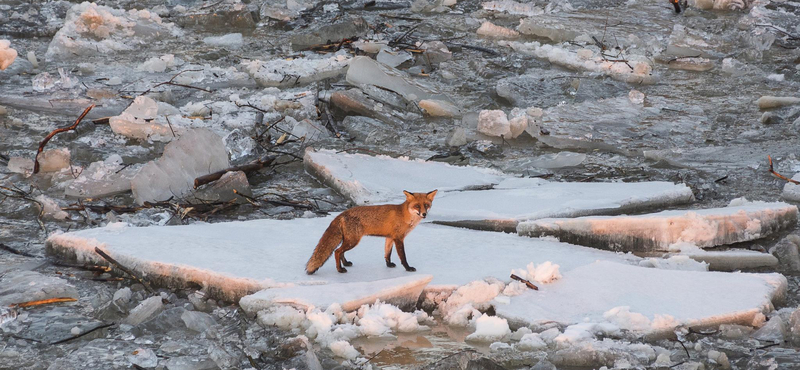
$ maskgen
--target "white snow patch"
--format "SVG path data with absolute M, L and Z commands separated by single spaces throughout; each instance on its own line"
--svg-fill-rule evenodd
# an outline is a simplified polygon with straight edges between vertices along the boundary
M 496 316 L 489 316 L 485 314 L 476 319 L 476 331 L 466 337 L 466 340 L 490 342 L 502 340 L 511 334 L 507 320 Z

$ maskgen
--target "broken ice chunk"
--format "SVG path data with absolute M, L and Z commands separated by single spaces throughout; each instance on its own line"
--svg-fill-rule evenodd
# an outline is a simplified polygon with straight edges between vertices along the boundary
M 494 316 L 489 316 L 484 314 L 476 320 L 476 331 L 466 337 L 466 340 L 489 342 L 500 341 L 511 335 L 511 332 L 507 320 L 503 318 Z
M 403 50 L 399 51 L 390 51 L 384 48 L 380 51 L 376 57 L 377 61 L 386 65 L 394 68 L 402 64 L 407 61 L 414 59 L 411 54 Z
M 241 33 L 231 33 L 225 35 L 208 37 L 204 38 L 203 42 L 209 45 L 221 47 L 236 48 L 243 46 L 243 38 Z
M 533 167 L 549 169 L 571 167 L 579 165 L 586 159 L 586 155 L 582 153 L 566 152 L 558 152 L 560 153 L 542 155 L 534 159 L 527 163 Z
M 364 36 L 370 29 L 369 23 L 360 17 L 351 17 L 332 24 L 319 26 L 306 31 L 295 32 L 290 38 L 292 47 L 295 51 L 307 49 L 315 45 L 325 44 L 331 42 L 337 43 L 345 39 Z
M 499 1 L 494 1 L 484 2 L 482 5 L 483 9 L 491 11 L 504 12 L 513 15 L 517 15 L 529 17 L 533 17 L 544 13 L 544 9 L 535 5 L 532 3 L 523 3 L 511 0 L 501 0 Z
M 196 177 L 224 169 L 229 167 L 227 151 L 223 142 L 219 136 L 207 129 L 193 129 L 185 133 L 176 140 L 167 145 L 161 158 L 147 163 L 131 181 L 132 192 L 137 203 L 142 204 L 147 201 L 163 201 L 173 197 L 183 197 L 191 191 Z
M 347 71 L 346 79 L 351 84 L 356 86 L 367 85 L 374 85 L 397 93 L 403 96 L 406 100 L 417 102 L 424 99 L 436 99 L 448 101 L 451 100 L 443 95 L 434 93 L 432 90 L 422 86 L 408 79 L 405 74 L 393 68 L 381 64 L 365 56 L 358 56 L 353 58 Z
M 235 193 L 234 190 L 240 194 L 249 197 L 253 196 L 247 177 L 243 171 L 233 171 L 224 173 L 221 178 L 197 190 L 193 196 L 195 198 L 207 202 L 227 202 L 234 199 L 238 199 L 242 202 L 247 201 Z
M 569 46 L 542 44 L 537 42 L 525 43 L 503 40 L 498 43 L 509 47 L 515 50 L 573 70 L 594 72 L 598 72 L 624 82 L 643 84 L 653 84 L 657 79 L 651 74 L 652 68 L 648 59 L 640 55 L 630 55 L 625 63 L 617 62 L 598 56 L 588 59 L 578 54 L 578 50 L 573 51 Z
M 691 243 L 704 248 L 758 239 L 796 224 L 798 210 L 796 206 L 783 203 L 764 203 L 754 202 L 749 204 L 719 208 L 685 211 L 666 211 L 650 214 L 634 216 L 599 216 L 568 219 L 542 219 L 518 224 L 518 231 L 521 235 L 536 236 L 552 235 L 563 241 L 605 249 L 624 251 L 638 251 L 669 250 L 669 246 L 681 242 Z
M 43 194 L 35 198 L 42 206 L 42 216 L 50 218 L 56 220 L 65 220 L 68 216 L 67 212 L 63 211 L 55 200 Z
M 800 104 L 800 98 L 794 97 L 785 97 L 765 96 L 761 96 L 756 102 L 760 109 L 767 109 L 776 108 L 789 105 Z
M 174 128 L 161 124 L 155 122 L 158 111 L 158 104 L 151 98 L 144 96 L 137 96 L 134 101 L 122 114 L 110 118 L 109 123 L 113 132 L 117 134 L 136 139 L 143 140 L 151 139 L 163 141 L 170 141 L 174 136 Z
M 666 61 L 667 66 L 672 69 L 678 69 L 694 71 L 708 71 L 714 67 L 714 62 L 707 58 L 697 57 L 693 57 L 677 57 Z
M 270 87 L 303 85 L 322 80 L 339 76 L 344 73 L 351 60 L 346 54 L 336 54 L 330 57 L 312 58 L 299 58 L 290 60 L 279 58 L 264 62 L 259 60 L 249 61 L 243 61 L 242 64 L 247 72 L 261 86 Z
M 0 70 L 4 70 L 7 68 L 13 63 L 17 56 L 17 51 L 10 47 L 10 40 L 0 40 Z
M 143 10 L 143 11 L 115 9 L 93 3 L 86 2 L 72 6 L 67 13 L 63 26 L 56 34 L 50 43 L 46 55 L 46 59 L 67 58 L 112 53 L 117 51 L 132 50 L 138 45 L 149 43 L 162 38 L 179 36 L 183 34 L 179 28 L 170 23 L 164 23 L 157 14 Z
M 70 166 L 70 151 L 66 148 L 59 148 L 44 151 L 38 155 L 39 167 L 39 172 L 56 172 L 61 170 Z
M 477 129 L 480 133 L 491 136 L 510 138 L 511 134 L 511 128 L 505 112 L 501 110 L 482 110 L 479 114 Z
M 10 172 L 23 174 L 27 176 L 28 175 L 32 174 L 34 166 L 34 162 L 31 158 L 15 157 L 11 157 L 8 162 L 8 169 Z
M 72 197 L 91 198 L 98 198 L 105 197 L 125 192 L 131 190 L 131 180 L 139 169 L 139 166 L 127 166 L 123 164 L 122 158 L 115 154 L 108 157 L 106 160 L 94 162 L 82 171 L 75 180 L 71 181 L 65 190 L 65 194 Z
M 174 55 L 169 54 L 158 57 L 154 57 L 149 59 L 136 68 L 140 71 L 145 71 L 153 73 L 160 73 L 165 71 L 169 67 L 174 67 L 176 64 Z
M 458 117 L 462 115 L 458 107 L 451 103 L 446 101 L 431 99 L 427 99 L 425 100 L 420 100 L 418 104 L 419 107 L 425 110 L 425 113 L 430 116 L 437 117 Z
M 478 35 L 487 37 L 500 38 L 511 39 L 519 37 L 520 33 L 517 31 L 500 26 L 498 26 L 486 20 L 477 31 Z
M 136 326 L 144 322 L 153 318 L 163 311 L 164 307 L 161 296 L 154 296 L 144 300 L 132 310 L 129 315 L 124 321 L 125 324 Z
M 327 130 L 318 123 L 312 123 L 309 119 L 305 119 L 301 121 L 296 121 L 292 129 L 291 134 L 295 137 L 300 138 L 304 140 L 304 142 L 313 142 L 329 136 Z
M 403 122 L 398 118 L 391 114 L 392 112 L 386 109 L 380 104 L 366 96 L 363 92 L 357 89 L 351 89 L 346 91 L 338 91 L 331 93 L 328 99 L 332 104 L 345 112 L 351 112 L 361 116 L 371 117 L 393 126 L 398 127 L 403 127 Z M 321 99 L 325 99 L 323 96 Z
M 68 284 L 66 280 L 60 278 L 47 276 L 31 271 L 11 271 L 0 277 L 0 307 L 27 302 L 55 298 L 79 298 L 79 294 L 76 288 Z
M 708 264 L 708 269 L 716 271 L 735 271 L 777 266 L 779 262 L 777 258 L 771 254 L 748 250 L 736 250 L 734 249 L 722 251 L 706 251 L 698 248 L 694 248 L 687 251 L 682 250 L 680 255 L 684 255 L 696 261 Z

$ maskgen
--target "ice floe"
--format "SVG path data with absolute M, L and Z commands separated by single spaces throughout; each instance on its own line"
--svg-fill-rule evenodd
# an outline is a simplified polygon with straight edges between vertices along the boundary
M 703 248 L 730 244 L 763 238 L 776 232 L 790 228 L 796 224 L 798 210 L 796 206 L 783 203 L 750 202 L 721 208 L 665 211 L 656 213 L 632 216 L 600 216 L 552 219 L 542 219 L 520 223 L 517 229 L 520 234 L 532 236 L 554 236 L 565 242 L 620 251 L 668 251 L 671 245 L 679 243 L 690 243 Z
M 644 334 L 651 333 L 669 332 L 678 326 L 700 327 L 731 323 L 751 326 L 760 324 L 764 313 L 771 311 L 773 302 L 782 299 L 787 287 L 786 278 L 779 274 L 737 274 L 714 272 L 667 270 L 640 267 L 606 261 L 600 261 L 563 273 L 563 277 L 554 283 L 541 286 L 539 291 L 531 291 L 511 298 L 509 305 L 498 304 L 494 306 L 498 315 L 518 325 L 535 325 L 547 320 L 569 325 L 587 322 L 600 323 L 610 322 L 620 328 Z

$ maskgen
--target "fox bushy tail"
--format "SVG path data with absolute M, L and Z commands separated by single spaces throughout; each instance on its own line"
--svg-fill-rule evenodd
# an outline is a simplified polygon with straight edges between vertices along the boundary
M 323 234 L 306 266 L 306 272 L 310 275 L 316 272 L 330 257 L 336 248 L 343 240 L 343 236 L 339 218 L 337 216 Z

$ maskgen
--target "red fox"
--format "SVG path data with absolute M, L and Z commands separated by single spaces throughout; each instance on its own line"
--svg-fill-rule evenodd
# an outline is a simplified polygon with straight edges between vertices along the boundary
M 426 217 L 437 190 L 426 193 L 412 193 L 404 190 L 406 198 L 405 203 L 393 205 L 358 206 L 347 210 L 337 216 L 323 234 L 306 266 L 306 271 L 309 275 L 315 273 L 335 251 L 335 257 L 337 272 L 344 273 L 348 271 L 342 266 L 352 266 L 351 262 L 347 261 L 344 254 L 357 245 L 364 235 L 385 237 L 385 260 L 387 267 L 395 267 L 390 258 L 393 245 L 395 245 L 401 263 L 408 272 L 417 271 L 407 263 L 404 247 L 404 239 L 421 220 Z

